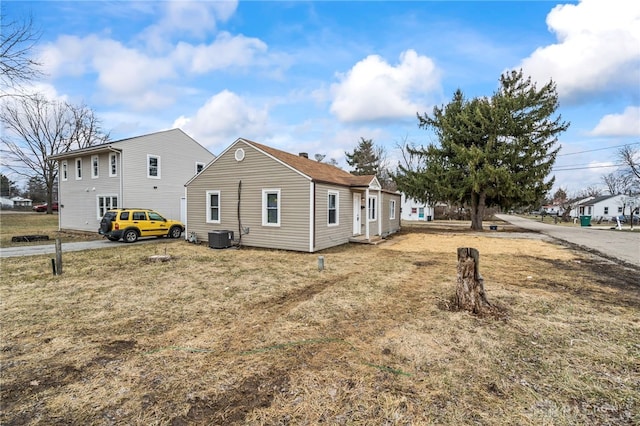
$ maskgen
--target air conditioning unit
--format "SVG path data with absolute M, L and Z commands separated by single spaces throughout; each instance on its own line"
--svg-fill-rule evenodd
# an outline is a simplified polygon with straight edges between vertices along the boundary
M 225 230 L 217 230 L 208 232 L 209 248 L 221 249 L 231 247 L 233 239 L 233 231 Z

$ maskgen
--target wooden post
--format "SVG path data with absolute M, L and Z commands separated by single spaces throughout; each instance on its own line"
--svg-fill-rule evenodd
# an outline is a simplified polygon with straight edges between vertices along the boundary
M 481 314 L 492 305 L 488 301 L 484 290 L 483 279 L 479 272 L 479 253 L 477 249 L 473 248 L 457 248 L 457 275 L 456 304 L 458 308 L 468 310 L 476 314 Z
M 61 238 L 56 238 L 55 244 L 56 256 L 56 275 L 62 275 L 63 271 L 62 260 Z

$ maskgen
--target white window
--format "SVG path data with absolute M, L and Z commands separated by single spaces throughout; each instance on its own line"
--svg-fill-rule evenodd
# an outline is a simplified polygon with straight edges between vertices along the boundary
M 390 200 L 390 205 L 389 203 L 390 208 L 390 212 L 389 217 L 391 220 L 395 219 L 396 215 L 396 201 L 394 200 Z
M 609 210 L 608 206 L 605 206 L 604 209 L 604 213 L 606 216 L 609 212 Z
M 110 153 L 109 160 L 109 176 L 112 177 L 117 176 L 117 154 L 115 153 Z
M 61 177 L 63 181 L 67 181 L 68 179 L 68 165 L 67 160 L 63 160 L 61 163 Z
M 281 212 L 281 204 L 280 189 L 263 189 L 262 214 L 262 226 L 280 226 Z
M 221 223 L 220 210 L 220 191 L 206 191 L 207 201 L 207 223 Z
M 370 196 L 368 200 L 368 209 L 369 213 L 368 216 L 368 220 L 373 221 L 377 220 L 377 197 L 375 196 Z
M 339 192 L 333 191 L 328 191 L 328 225 L 339 225 Z
M 76 169 L 76 175 L 75 173 L 76 180 L 81 180 L 82 178 L 82 160 L 81 158 L 77 158 L 75 159 Z
M 160 171 L 161 164 L 159 156 L 147 154 L 147 171 L 148 169 L 147 178 L 160 179 L 161 175 L 161 169 Z
M 620 207 L 622 206 L 618 207 L 618 213 L 622 213 L 623 211 L 622 207 Z
M 98 178 L 99 176 L 99 156 L 95 155 L 91 157 L 91 175 L 92 179 Z
M 196 162 L 195 167 L 196 165 L 195 172 L 197 174 L 198 174 L 204 169 L 205 163 L 200 162 Z
M 118 208 L 118 201 L 116 195 L 97 195 L 97 207 L 98 219 L 101 219 L 106 211 L 113 209 Z

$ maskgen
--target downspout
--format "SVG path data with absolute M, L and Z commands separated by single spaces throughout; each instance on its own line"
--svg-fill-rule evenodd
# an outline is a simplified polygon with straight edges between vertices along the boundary
M 378 236 L 382 238 L 382 226 L 383 208 L 383 206 L 382 192 L 380 188 L 378 191 L 378 204 L 377 209 L 378 209 L 377 213 L 378 231 Z
M 367 187 L 365 191 L 365 236 L 366 240 L 369 240 L 370 238 L 369 215 L 369 188 Z
M 237 208 L 238 230 L 238 247 L 241 247 L 242 243 L 242 233 L 241 212 L 241 200 L 242 182 L 243 181 L 239 180 L 238 185 L 238 195 Z

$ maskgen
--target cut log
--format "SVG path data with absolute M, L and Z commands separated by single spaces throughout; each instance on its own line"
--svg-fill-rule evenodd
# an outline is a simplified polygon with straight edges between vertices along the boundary
M 457 248 L 457 282 L 455 302 L 458 309 L 462 309 L 470 311 L 476 314 L 481 315 L 491 308 L 491 304 L 488 301 L 484 290 L 483 279 L 479 272 L 479 253 L 477 249 L 473 248 Z

